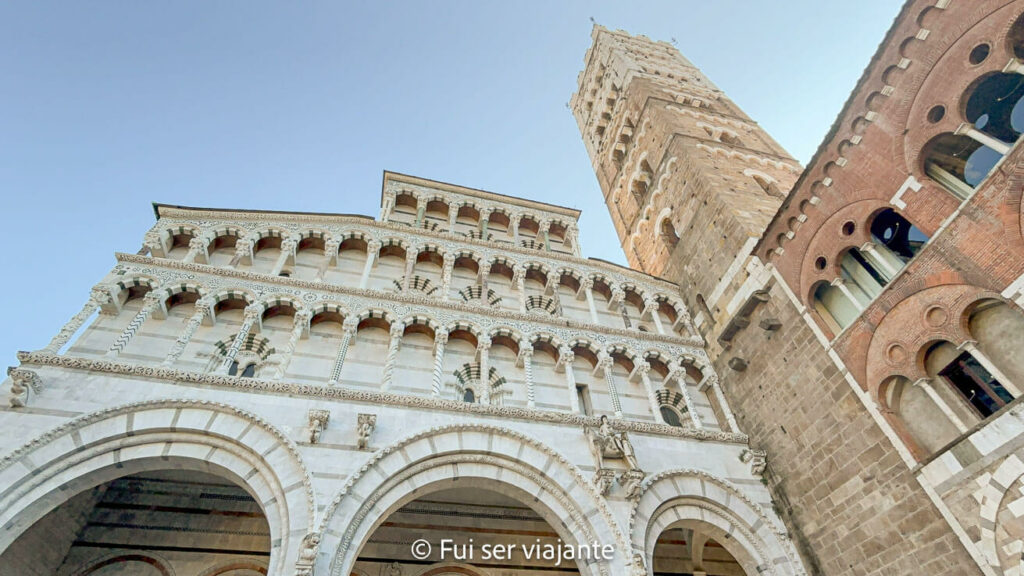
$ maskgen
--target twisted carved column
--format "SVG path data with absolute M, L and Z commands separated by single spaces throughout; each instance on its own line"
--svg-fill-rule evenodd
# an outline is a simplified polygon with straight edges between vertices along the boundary
M 614 378 L 613 369 L 613 360 L 606 350 L 602 350 L 598 357 L 597 370 L 602 372 L 609 390 L 615 417 L 621 419 L 623 415 L 621 403 Z
M 196 261 L 198 256 L 203 255 L 204 256 L 202 260 L 205 263 L 208 259 L 205 252 L 208 244 L 205 239 L 198 237 L 192 237 L 189 242 L 189 249 L 182 261 L 187 263 Z
M 449 298 L 454 263 L 456 258 L 453 253 L 446 253 L 443 258 L 441 297 L 442 301 L 447 301 Z
M 522 351 L 523 362 L 527 389 L 527 404 L 529 409 L 536 409 L 535 391 L 532 362 L 534 350 L 531 344 L 528 344 Z
M 431 392 L 434 397 L 440 396 L 443 372 L 443 366 L 445 349 L 449 335 L 448 330 L 440 329 L 436 331 L 435 340 L 434 361 L 432 375 L 432 385 Z
M 388 391 L 392 383 L 394 371 L 402 337 L 404 333 L 404 325 L 395 323 L 391 325 L 390 332 L 389 348 L 387 352 L 382 379 L 382 391 Z
M 127 346 L 135 335 L 141 328 L 144 323 L 161 304 L 166 293 L 160 289 L 159 293 L 151 290 L 144 297 L 144 301 L 141 308 L 118 337 L 114 341 L 106 354 L 107 357 L 113 358 L 118 356 Z
M 185 327 L 183 331 L 178 337 L 165 358 L 162 363 L 163 366 L 170 366 L 179 359 L 205 317 L 211 313 L 211 308 L 214 303 L 211 297 L 203 297 L 196 301 L 194 305 L 195 310 L 192 316 L 188 319 Z
M 491 385 L 489 377 L 489 351 L 491 344 L 490 336 L 484 336 L 479 339 L 478 345 L 478 349 L 480 357 L 480 385 L 481 389 L 480 394 L 482 404 L 491 404 Z
M 359 320 L 355 317 L 350 317 L 345 319 L 342 325 L 343 332 L 342 341 L 340 345 L 330 374 L 329 385 L 333 386 L 339 383 L 345 360 L 351 341 L 352 337 L 356 334 Z
M 109 289 L 103 286 L 96 286 L 91 291 L 89 299 L 80 311 L 76 314 L 62 327 L 58 333 L 42 351 L 49 353 L 56 354 L 84 324 L 96 310 L 102 306 L 114 302 Z
M 290 237 L 282 240 L 280 248 L 280 253 L 276 262 L 271 272 L 271 275 L 279 275 L 282 271 L 289 257 L 294 257 L 295 255 L 298 242 L 295 238 Z
M 293 356 L 297 344 L 303 333 L 308 327 L 312 315 L 309 310 L 299 310 L 294 314 L 293 321 L 293 328 L 281 359 L 275 371 L 273 379 L 278 380 L 282 379 Z
M 237 354 L 240 350 L 252 329 L 254 323 L 258 321 L 263 311 L 263 307 L 258 304 L 249 304 L 244 310 L 244 319 L 235 338 L 227 351 L 223 360 L 217 372 L 221 374 L 227 374 Z
M 667 380 L 670 381 L 674 379 L 678 381 L 680 392 L 683 397 L 693 424 L 696 429 L 702 429 L 703 425 L 697 412 L 696 407 L 689 393 L 685 377 L 685 370 L 674 360 L 669 363 L 669 374 Z
M 251 261 L 255 242 L 250 238 L 242 238 L 237 240 L 236 239 L 235 253 L 228 265 L 227 268 L 236 268 L 241 263 L 246 260 Z

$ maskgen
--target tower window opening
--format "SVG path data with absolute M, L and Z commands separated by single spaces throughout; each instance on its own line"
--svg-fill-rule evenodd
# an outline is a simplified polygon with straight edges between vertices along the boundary
M 938 373 L 960 393 L 983 418 L 990 416 L 1012 401 L 1013 397 L 1000 382 L 993 377 L 969 352 L 964 352 Z

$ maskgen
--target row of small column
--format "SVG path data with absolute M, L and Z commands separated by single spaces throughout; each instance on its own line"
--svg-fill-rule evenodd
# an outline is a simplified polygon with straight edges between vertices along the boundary
M 97 310 L 114 302 L 110 291 L 103 286 L 92 289 L 89 302 L 59 332 L 43 350 L 56 354 Z M 212 314 L 214 302 L 210 296 L 204 296 L 195 302 L 195 309 L 163 360 L 162 366 L 171 366 L 177 361 L 204 320 Z M 144 297 L 143 306 L 114 341 L 107 353 L 107 357 L 115 357 L 124 350 L 147 319 L 163 307 L 163 293 L 151 292 Z M 236 357 L 265 312 L 261 304 L 250 304 L 243 310 L 243 321 L 216 371 L 221 374 L 227 374 Z M 273 377 L 276 381 L 283 378 L 299 340 L 307 334 L 312 313 L 308 310 L 299 310 L 294 314 L 293 327 Z M 392 323 L 380 390 L 387 391 L 391 387 L 400 345 L 406 326 L 401 323 Z M 623 412 L 612 368 L 614 360 L 607 351 L 601 350 L 593 373 L 604 377 L 616 418 L 622 418 Z M 351 341 L 358 329 L 358 318 L 351 317 L 344 320 L 342 339 L 330 374 L 329 385 L 337 385 Z M 559 351 L 555 372 L 564 372 L 571 410 L 580 413 L 573 370 L 574 352 L 564 345 Z M 435 334 L 431 395 L 441 396 L 444 356 L 449 334 L 446 329 L 437 329 Z M 483 336 L 478 339 L 477 353 L 480 366 L 481 402 L 490 403 L 489 362 L 490 336 Z M 516 362 L 523 366 L 526 379 L 528 408 L 533 409 L 537 406 L 533 372 L 533 348 L 530 344 L 521 348 Z M 649 378 L 650 364 L 645 360 L 638 362 L 630 379 L 638 375 L 645 388 L 653 416 L 658 423 L 664 423 L 652 384 Z M 667 382 L 677 379 L 694 426 L 699 429 L 703 427 L 686 387 L 685 371 L 672 361 Z M 715 377 L 711 375 L 704 380 L 714 391 L 732 429 L 737 430 Z
M 487 239 L 490 216 L 495 210 L 487 208 L 478 208 L 479 220 L 477 227 L 481 239 Z M 538 223 L 538 229 L 537 238 L 541 239 L 544 250 L 550 251 L 551 243 L 550 232 L 551 220 L 541 219 Z M 509 218 L 509 229 L 512 235 L 514 244 L 518 247 L 520 240 L 519 227 L 523 214 L 511 214 Z M 422 197 L 417 199 L 416 215 L 413 226 L 417 228 L 422 227 L 426 217 L 426 207 L 428 200 Z M 457 223 L 458 213 L 463 204 L 454 202 L 448 204 L 448 232 L 454 232 Z M 578 234 L 573 226 L 567 226 L 566 231 L 565 242 L 571 246 L 574 254 L 579 255 L 577 240 Z M 389 222 L 394 204 L 390 198 L 382 211 L 382 221 Z
M 966 340 L 957 347 L 957 351 L 968 353 L 996 380 L 1015 398 L 1020 398 L 1021 390 L 1007 377 L 1005 373 L 994 364 L 977 346 L 977 342 L 972 340 Z M 960 434 L 966 433 L 969 428 L 935 389 L 931 377 L 922 377 L 913 383 L 914 387 L 920 387 L 957 429 Z

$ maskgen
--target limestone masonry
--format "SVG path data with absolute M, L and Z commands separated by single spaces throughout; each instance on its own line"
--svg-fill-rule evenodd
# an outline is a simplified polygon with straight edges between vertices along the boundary
M 804 168 L 671 45 L 597 26 L 570 104 L 631 269 L 582 257 L 575 210 L 385 171 L 379 216 L 155 206 L 156 220 L 138 253 L 116 253 L 116 265 L 83 298 L 85 304 L 42 351 L 22 352 L 3 385 L 5 405 L 0 414 L 0 576 L 553 576 L 1021 574 L 1024 555 L 1024 228 L 1024 152 L 1015 144 L 1024 130 L 1024 1 L 911 0 L 904 5 L 811 163 Z

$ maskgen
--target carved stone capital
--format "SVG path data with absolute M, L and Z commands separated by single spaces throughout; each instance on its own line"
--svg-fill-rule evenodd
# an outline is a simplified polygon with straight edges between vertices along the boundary
M 372 414 L 366 414 L 360 413 L 357 417 L 357 448 L 361 450 L 369 449 L 369 441 L 376 424 L 376 415 Z

